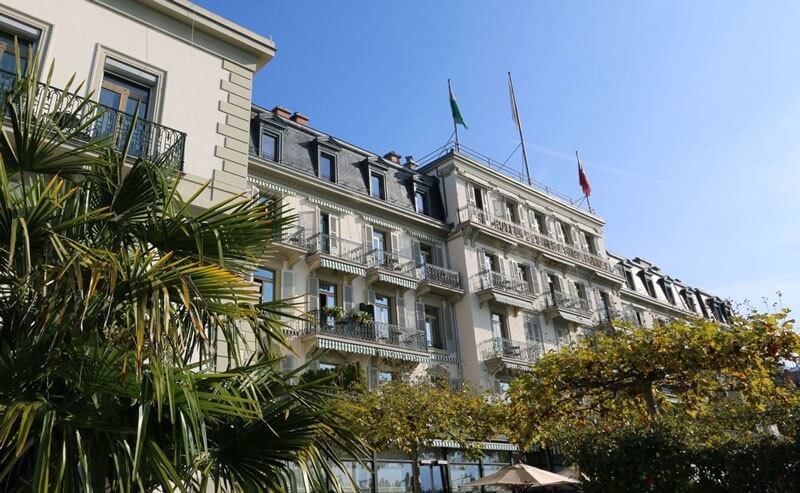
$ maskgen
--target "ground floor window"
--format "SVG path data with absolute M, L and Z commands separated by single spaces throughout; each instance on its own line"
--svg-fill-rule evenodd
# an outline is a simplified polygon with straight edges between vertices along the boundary
M 339 483 L 342 486 L 342 490 L 347 493 L 371 493 L 372 489 L 372 474 L 366 467 L 358 462 L 352 461 L 344 461 L 343 463 L 346 473 L 340 469 L 336 468 L 334 473 L 337 478 Z M 358 488 L 354 488 L 352 483 L 347 474 L 352 478 Z
M 377 491 L 382 492 L 403 493 L 412 492 L 412 465 L 410 462 L 406 463 L 388 462 L 379 462 L 376 469 L 377 483 Z

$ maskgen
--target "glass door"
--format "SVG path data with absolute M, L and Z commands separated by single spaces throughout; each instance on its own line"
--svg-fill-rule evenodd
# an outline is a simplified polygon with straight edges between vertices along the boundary
M 420 467 L 420 475 L 421 489 L 422 493 L 450 493 L 449 483 L 446 478 L 446 465 L 430 464 L 422 464 Z
M 125 149 L 127 135 L 131 130 L 135 116 L 137 120 L 132 132 L 128 153 L 134 156 L 141 156 L 145 153 L 148 140 L 148 128 L 145 123 L 149 113 L 150 88 L 132 82 L 105 72 L 103 79 L 99 99 L 100 104 L 106 107 L 106 111 L 99 120 L 100 136 L 107 135 L 114 135 L 118 150 Z
M 374 311 L 374 317 L 376 333 L 376 337 L 381 340 L 388 340 L 390 335 L 390 326 L 389 328 L 391 314 L 390 309 L 390 299 L 388 296 L 376 294 L 375 296 Z
M 386 237 L 385 233 L 381 231 L 373 230 L 372 238 L 372 242 L 373 258 L 376 265 L 381 266 L 385 266 Z

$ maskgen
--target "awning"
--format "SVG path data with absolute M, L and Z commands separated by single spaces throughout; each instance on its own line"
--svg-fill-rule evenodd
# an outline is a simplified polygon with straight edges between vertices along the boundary
M 430 359 L 430 355 L 408 352 L 397 350 L 393 350 L 378 348 L 377 351 L 378 356 L 382 357 L 422 363 L 428 362 Z
M 533 305 L 531 301 L 524 300 L 500 293 L 494 292 L 493 295 L 494 299 L 496 302 L 520 308 L 527 310 L 533 310 Z
M 416 290 L 418 284 L 416 280 L 407 279 L 407 278 L 384 272 L 378 272 L 378 280 L 384 282 L 390 283 L 396 285 L 407 288 L 407 289 Z
M 503 361 L 503 365 L 508 368 L 513 370 L 522 371 L 531 371 L 531 367 L 528 364 L 515 362 L 504 359 Z
M 582 316 L 571 312 L 558 309 L 558 315 L 562 318 L 568 321 L 583 325 L 591 325 L 592 321 L 591 316 Z
M 552 261 L 558 262 L 562 264 L 570 266 L 574 266 L 575 262 L 573 259 L 556 254 L 547 252 L 541 252 L 540 255 L 545 258 Z
M 317 347 L 323 349 L 328 349 L 358 354 L 372 355 L 373 357 L 376 353 L 376 349 L 366 345 L 326 338 L 318 335 L 317 338 Z
M 366 268 L 358 266 L 348 263 L 324 257 L 320 259 L 319 267 L 326 268 L 342 272 L 353 274 L 357 276 L 366 276 Z
M 477 442 L 481 449 L 486 450 L 515 451 L 519 450 L 515 445 L 505 442 Z M 460 448 L 458 441 L 435 439 L 430 442 L 430 446 L 436 448 L 452 448 L 456 449 Z
M 451 354 L 431 353 L 431 359 L 436 361 L 449 362 L 456 363 L 458 360 L 457 356 Z

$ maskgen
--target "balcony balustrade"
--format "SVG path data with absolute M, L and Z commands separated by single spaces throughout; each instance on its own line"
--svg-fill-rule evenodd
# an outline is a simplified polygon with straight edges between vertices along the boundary
M 524 280 L 504 275 L 494 271 L 486 270 L 477 274 L 476 279 L 477 282 L 476 289 L 481 290 L 489 289 L 503 291 L 523 297 L 528 297 L 532 295 L 529 284 Z
M 479 343 L 478 348 L 478 352 L 490 371 L 494 372 L 501 371 L 513 372 L 529 370 L 531 365 L 537 361 L 542 355 L 542 350 L 540 345 L 532 343 L 496 337 Z
M 296 248 L 307 249 L 306 230 L 302 227 L 290 227 L 282 231 L 279 242 Z
M 461 274 L 458 272 L 438 266 L 429 264 L 425 264 L 420 267 L 422 279 L 429 283 L 438 285 L 450 289 L 460 291 L 462 290 Z
M 378 268 L 418 279 L 420 278 L 420 274 L 417 269 L 415 260 L 396 253 L 378 249 L 374 249 L 367 254 L 366 261 L 368 268 Z
M 545 294 L 542 298 L 542 304 L 548 320 L 559 317 L 565 320 L 579 324 L 583 326 L 591 326 L 593 321 L 591 305 L 587 299 L 576 297 L 572 297 L 557 291 Z
M 609 262 L 597 255 L 559 241 L 501 217 L 496 216 L 473 206 L 468 206 L 459 210 L 459 218 L 462 223 L 471 222 L 479 224 L 491 229 L 498 234 L 509 236 L 515 240 L 521 241 L 564 256 L 591 266 L 596 269 L 612 274 L 622 278 L 621 270 L 611 266 Z
M 87 142 L 103 138 L 109 139 L 109 145 L 121 152 L 127 146 L 128 156 L 162 163 L 179 170 L 183 169 L 186 133 L 146 120 L 140 119 L 123 111 L 115 109 L 38 82 L 35 92 L 35 104 L 54 120 L 59 127 L 65 130 L 76 127 L 84 122 L 80 120 L 94 118 L 91 124 L 80 132 L 75 138 L 80 141 Z M 4 99 L 9 90 L 13 90 L 17 78 L 16 74 L 0 70 L 0 98 Z
M 301 326 L 300 335 L 333 336 L 353 340 L 372 345 L 389 346 L 406 350 L 428 352 L 427 340 L 424 332 L 411 327 L 371 321 L 366 324 L 361 324 L 351 321 L 337 321 L 330 318 L 324 319 L 300 322 Z
M 340 238 L 326 234 L 318 233 L 311 236 L 306 240 L 308 255 L 323 254 L 361 264 L 365 264 L 365 250 L 363 244 Z

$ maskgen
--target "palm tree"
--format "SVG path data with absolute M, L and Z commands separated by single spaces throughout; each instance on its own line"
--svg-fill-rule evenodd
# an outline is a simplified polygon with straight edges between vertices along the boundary
M 134 159 L 107 138 L 93 135 L 103 108 L 76 95 L 80 88 L 57 91 L 50 87 L 51 71 L 41 83 L 33 62 L 1 96 L 5 125 L 0 136 L 0 489 L 4 491 L 131 491 L 286 490 L 294 470 L 302 472 L 313 490 L 321 489 L 337 463 L 336 452 L 363 453 L 362 446 L 328 399 L 330 389 L 325 381 L 306 382 L 280 370 L 277 348 L 284 343 L 279 315 L 291 308 L 286 302 L 264 303 L 247 276 L 270 255 L 272 241 L 292 219 L 273 202 L 257 197 L 239 197 L 204 208 L 178 193 L 179 176 L 169 159 Z M 217 348 L 230 355 L 224 367 L 218 365 Z M 258 347 L 247 346 L 247 331 L 254 335 Z M 130 144 L 134 125 L 129 126 L 126 141 Z

